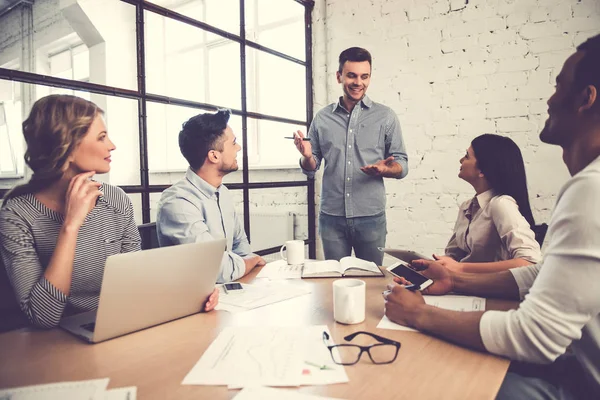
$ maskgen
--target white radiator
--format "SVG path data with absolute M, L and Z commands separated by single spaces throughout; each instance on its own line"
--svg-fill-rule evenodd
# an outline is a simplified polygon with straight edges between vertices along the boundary
M 250 213 L 250 233 L 251 247 L 252 251 L 256 251 L 283 245 L 285 241 L 294 239 L 294 222 L 295 214 L 291 212 L 286 213 Z

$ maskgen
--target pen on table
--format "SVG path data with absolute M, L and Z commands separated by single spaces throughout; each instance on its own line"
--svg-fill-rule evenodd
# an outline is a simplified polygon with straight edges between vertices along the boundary
M 306 364 L 311 366 L 319 368 L 321 370 L 323 370 L 334 369 L 329 366 L 323 364 L 323 365 L 318 364 L 313 362 L 307 361 L 305 361 Z
M 312 139 L 308 138 L 302 138 L 303 141 L 309 141 Z M 284 139 L 295 139 L 295 137 L 284 137 Z

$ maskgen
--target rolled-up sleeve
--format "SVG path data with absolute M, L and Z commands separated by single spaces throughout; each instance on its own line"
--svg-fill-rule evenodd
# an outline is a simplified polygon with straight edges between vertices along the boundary
M 527 221 L 519 211 L 518 206 L 514 200 L 508 196 L 499 196 L 491 200 L 490 207 L 490 211 L 493 222 L 504 248 L 507 249 L 510 259 L 523 259 L 533 263 L 537 263 L 542 259 L 541 250 L 539 244 L 535 239 L 535 234 Z
M 322 159 L 322 154 L 320 146 L 319 137 L 319 133 L 318 126 L 319 116 L 317 115 L 312 122 L 308 132 L 307 137 L 311 139 L 310 141 L 312 149 L 312 154 L 316 162 L 316 166 L 315 170 L 310 171 L 303 168 L 301 162 L 302 158 L 299 159 L 300 167 L 302 171 L 306 176 L 310 178 L 314 178 L 316 172 L 320 167 Z
M 161 246 L 210 241 L 217 239 L 210 233 L 206 222 L 202 214 L 197 207 L 185 199 L 181 198 L 175 198 L 174 201 L 167 202 L 162 205 L 158 216 L 157 227 L 159 242 Z M 221 265 L 221 271 L 216 283 L 229 282 L 243 276 L 245 272 L 245 264 L 243 258 L 230 249 L 223 254 Z
M 11 210 L 6 208 L 0 211 L 0 248 L 3 260 L 9 280 L 21 309 L 33 325 L 46 328 L 56 327 L 59 323 L 67 303 L 67 296 L 59 290 L 43 276 L 44 271 L 35 248 L 35 244 L 32 232 L 27 223 Z
M 384 156 L 387 157 L 393 156 L 395 161 L 402 167 L 402 172 L 398 179 L 404 178 L 408 173 L 408 159 L 405 146 L 402 135 L 400 123 L 396 114 L 390 110 L 386 125 L 385 144 L 386 151 Z

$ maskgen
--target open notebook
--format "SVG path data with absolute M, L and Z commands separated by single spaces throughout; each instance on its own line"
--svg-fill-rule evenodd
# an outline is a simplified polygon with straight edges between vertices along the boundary
M 306 261 L 302 271 L 302 278 L 325 277 L 345 277 L 350 276 L 357 277 L 380 276 L 384 276 L 384 275 L 375 263 L 354 257 L 349 256 L 343 258 L 339 261 L 334 260 L 316 261 Z

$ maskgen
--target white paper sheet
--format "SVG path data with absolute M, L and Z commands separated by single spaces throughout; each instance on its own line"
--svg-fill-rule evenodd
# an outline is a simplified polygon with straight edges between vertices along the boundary
M 294 327 L 228 327 L 223 330 L 184 379 L 182 384 L 212 385 L 226 385 L 230 388 L 240 388 L 248 386 L 290 386 L 328 384 L 349 382 L 343 366 L 334 364 L 328 350 L 322 342 L 323 331 L 329 332 L 326 325 Z M 323 370 L 317 366 L 327 366 Z
M 283 284 L 275 282 L 265 282 L 262 284 L 242 284 L 244 291 L 231 291 L 227 294 L 220 286 L 219 306 L 215 309 L 224 310 L 231 309 L 235 312 L 241 308 L 247 310 L 256 308 L 286 300 L 306 294 L 311 293 L 310 285 Z
M 0 398 L 4 399 L 17 400 L 80 400 L 84 399 L 97 400 L 103 400 L 106 388 L 109 382 L 109 377 L 102 379 L 82 381 L 63 382 L 48 384 L 29 386 L 0 390 Z
M 110 389 L 105 392 L 104 400 L 136 400 L 137 396 L 137 387 L 124 387 L 120 388 Z
M 270 262 L 265 265 L 257 275 L 257 278 L 267 278 L 272 280 L 281 279 L 301 279 L 301 275 L 303 267 L 303 264 L 292 265 L 288 265 L 286 260 L 275 260 L 277 261 Z
M 248 385 L 279 386 L 299 386 L 303 364 L 302 355 L 304 351 L 304 342 L 301 331 L 297 327 L 281 328 L 257 327 L 226 327 L 212 343 L 189 373 L 185 377 L 182 384 L 208 385 L 237 385 L 241 387 Z
M 266 387 L 247 387 L 242 390 L 235 396 L 235 400 L 279 400 L 283 399 L 290 400 L 342 400 L 334 398 L 312 395 L 295 392 L 291 390 L 281 389 Z
M 486 299 L 484 298 L 469 296 L 462 296 L 452 295 L 436 296 L 426 295 L 423 296 L 426 303 L 433 306 L 449 310 L 458 311 L 481 311 L 485 310 Z M 384 315 L 377 328 L 382 329 L 386 329 L 412 331 L 417 331 L 414 329 L 392 322 Z

